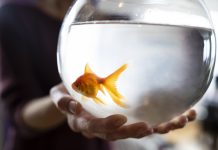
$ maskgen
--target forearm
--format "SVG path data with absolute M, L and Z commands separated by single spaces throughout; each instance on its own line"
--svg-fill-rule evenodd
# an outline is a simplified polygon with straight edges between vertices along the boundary
M 23 120 L 26 125 L 37 130 L 48 130 L 58 126 L 60 124 L 65 120 L 65 116 L 62 114 L 60 112 L 55 106 L 49 97 L 49 96 L 34 100 L 28 103 L 23 107 L 22 111 L 21 116 Z

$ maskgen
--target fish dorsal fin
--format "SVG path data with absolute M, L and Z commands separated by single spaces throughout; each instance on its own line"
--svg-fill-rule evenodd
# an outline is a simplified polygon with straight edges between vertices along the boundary
M 107 77 L 105 79 L 103 83 L 103 84 L 109 92 L 109 93 L 112 98 L 117 104 L 121 105 L 121 102 L 117 100 L 122 99 L 123 99 L 123 97 L 118 91 L 116 87 L 116 82 L 121 73 L 127 68 L 127 64 L 124 64 L 113 73 Z
M 89 73 L 93 73 L 93 72 L 90 67 L 88 63 L 87 63 L 85 67 L 84 74 Z

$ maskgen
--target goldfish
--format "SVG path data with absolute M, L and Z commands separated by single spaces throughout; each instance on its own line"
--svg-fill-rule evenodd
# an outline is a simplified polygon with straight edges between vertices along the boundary
M 105 96 L 105 92 L 104 89 L 105 89 L 115 103 L 121 107 L 125 107 L 126 106 L 123 102 L 124 97 L 123 97 L 117 89 L 116 85 L 116 81 L 117 81 L 121 73 L 127 68 L 127 64 L 125 64 L 123 65 L 111 74 L 104 78 L 97 76 L 92 70 L 89 65 L 90 64 L 86 64 L 85 67 L 84 74 L 78 77 L 75 82 L 72 83 L 71 87 L 77 92 L 87 97 L 92 98 L 94 102 L 98 103 L 105 104 L 103 100 L 96 96 L 100 90 Z

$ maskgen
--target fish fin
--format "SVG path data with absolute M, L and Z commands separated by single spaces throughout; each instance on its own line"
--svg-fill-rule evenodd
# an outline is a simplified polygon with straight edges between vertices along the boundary
M 125 108 L 129 107 L 122 101 L 122 98 L 120 98 L 113 94 L 115 93 L 111 92 L 113 91 L 107 90 L 112 99 L 115 103 L 121 107 Z
M 106 89 L 113 93 L 113 95 L 114 95 L 118 98 L 122 99 L 123 97 L 118 91 L 116 87 L 116 82 L 120 74 L 127 68 L 127 64 L 125 64 L 123 65 L 113 73 L 107 77 L 105 79 L 102 84 L 106 87 Z
M 94 101 L 99 104 L 99 103 L 104 104 L 105 104 L 102 99 L 101 99 L 97 97 L 93 98 Z
M 94 73 L 90 67 L 88 63 L 87 63 L 85 67 L 84 73 L 86 74 L 87 73 L 93 73 L 94 75 Z
M 100 84 L 99 90 L 105 95 L 106 95 L 104 90 L 104 86 Z
M 87 97 L 83 96 L 80 98 L 84 101 L 87 101 Z

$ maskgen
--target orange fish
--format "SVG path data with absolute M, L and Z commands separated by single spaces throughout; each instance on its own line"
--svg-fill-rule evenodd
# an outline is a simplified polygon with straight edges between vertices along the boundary
M 99 98 L 97 96 L 99 89 L 104 95 L 104 87 L 114 102 L 118 105 L 122 107 L 125 107 L 125 105 L 122 101 L 123 97 L 118 91 L 116 87 L 116 82 L 120 74 L 127 68 L 127 64 L 125 64 L 123 65 L 114 72 L 105 78 L 98 77 L 91 69 L 89 65 L 87 64 L 86 63 L 84 74 L 77 78 L 77 80 L 72 84 L 72 88 L 79 93 L 85 96 L 93 99 L 96 103 L 100 103 L 104 104 L 103 100 L 102 100 Z

